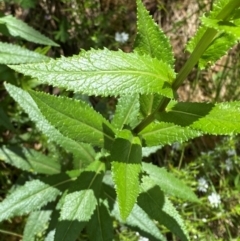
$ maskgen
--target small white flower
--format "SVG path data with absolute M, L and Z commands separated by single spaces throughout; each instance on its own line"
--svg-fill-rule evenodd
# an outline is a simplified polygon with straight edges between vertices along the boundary
M 233 164 L 231 160 L 232 159 L 227 158 L 229 159 L 226 159 L 225 163 L 225 167 L 228 172 L 233 169 Z
M 124 32 L 120 33 L 121 32 L 116 32 L 115 35 L 115 41 L 120 42 L 118 43 L 123 43 L 127 42 L 129 38 L 129 34 Z
M 232 156 L 236 155 L 236 151 L 232 149 L 233 150 L 228 150 L 227 153 L 228 156 Z
M 220 195 L 216 194 L 217 193 L 212 193 L 212 194 L 208 196 L 208 199 L 212 207 L 216 207 L 217 208 L 221 202 L 221 200 Z
M 202 177 L 198 179 L 198 185 L 197 189 L 202 192 L 206 192 L 208 188 L 208 184 L 205 178 Z

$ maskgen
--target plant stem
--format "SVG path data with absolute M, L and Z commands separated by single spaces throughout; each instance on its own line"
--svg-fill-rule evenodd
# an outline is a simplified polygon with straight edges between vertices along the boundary
M 16 236 L 22 238 L 23 238 L 23 236 L 19 234 L 13 232 L 0 229 L 0 232 L 6 234 L 13 235 L 11 236 Z
M 199 60 L 202 55 L 210 45 L 214 39 L 215 36 L 217 35 L 218 31 L 212 28 L 208 28 L 205 32 L 192 53 L 187 61 L 181 69 L 177 76 L 172 85 L 173 90 L 176 91 L 186 78 L 192 70 Z M 163 112 L 167 106 L 171 99 L 170 99 L 166 97 L 162 97 L 157 109 L 143 120 L 143 121 L 134 128 L 133 132 L 137 134 L 152 122 L 155 120 L 155 115 L 159 112 Z M 224 7 L 216 17 L 216 19 L 224 20 L 228 19 L 232 12 L 240 6 L 240 1 L 238 0 L 232 0 Z

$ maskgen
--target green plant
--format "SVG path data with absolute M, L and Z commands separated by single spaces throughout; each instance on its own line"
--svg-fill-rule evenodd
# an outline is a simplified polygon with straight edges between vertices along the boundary
M 200 103 L 178 102 L 176 91 L 196 64 L 202 69 L 216 61 L 240 39 L 240 3 L 236 0 L 218 0 L 209 14 L 201 18 L 202 24 L 197 33 L 187 45 L 187 49 L 191 54 L 188 60 L 177 75 L 174 70 L 174 59 L 168 39 L 151 18 L 140 0 L 137 0 L 138 29 L 133 53 L 125 53 L 121 51 L 99 50 L 81 51 L 79 55 L 67 58 L 63 57 L 59 59 L 38 63 L 15 65 L 8 65 L 12 69 L 36 79 L 41 83 L 60 87 L 83 94 L 101 96 L 119 96 L 115 113 L 111 121 L 106 119 L 85 101 L 51 95 L 31 90 L 26 91 L 11 84 L 4 83 L 8 92 L 28 114 L 30 118 L 47 137 L 73 154 L 73 170 L 60 165 L 56 160 L 22 148 L 15 150 L 6 146 L 1 149 L 2 159 L 21 169 L 47 175 L 43 176 L 39 175 L 34 179 L 15 189 L 0 205 L 0 220 L 30 213 L 24 232 L 24 240 L 32 240 L 37 233 L 45 229 L 45 223 L 49 220 L 49 226 L 45 233 L 45 240 L 76 240 L 83 229 L 87 233 L 90 240 L 113 240 L 113 217 L 131 227 L 152 240 L 166 240 L 154 220 L 163 225 L 182 240 L 189 240 L 189 236 L 183 221 L 168 196 L 172 196 L 193 202 L 201 203 L 193 191 L 182 182 L 164 169 L 142 161 L 142 157 L 148 152 L 155 151 L 157 146 L 179 142 L 183 142 L 206 133 L 218 135 L 227 135 L 240 132 L 240 102 L 214 103 Z M 38 217 L 43 217 L 42 222 L 36 223 Z

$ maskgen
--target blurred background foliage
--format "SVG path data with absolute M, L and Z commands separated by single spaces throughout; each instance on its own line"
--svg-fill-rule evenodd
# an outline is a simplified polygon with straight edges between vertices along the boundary
M 187 225 L 192 240 L 239 240 L 240 234 L 240 140 L 239 136 L 204 136 L 183 144 L 175 143 L 171 146 L 162 147 L 155 153 L 148 156 L 144 160 L 166 167 L 195 190 L 199 198 L 203 201 L 203 205 L 199 205 L 173 200 Z M 135 1 L 123 0 L 23 0 L 0 0 L 0 16 L 11 14 L 27 23 L 58 43 L 60 47 L 47 48 L 10 36 L 4 26 L 0 25 L 0 41 L 12 43 L 46 54 L 51 57 L 68 56 L 79 53 L 81 49 L 100 48 L 106 47 L 113 50 L 121 49 L 126 52 L 131 52 L 136 32 L 136 6 Z M 64 95 L 89 102 L 107 118 L 111 119 L 117 100 L 111 97 L 105 98 L 78 95 L 64 90 L 38 84 L 37 80 L 33 80 L 14 72 L 4 65 L 0 65 L 0 146 L 16 144 L 56 157 L 63 164 L 63 168 L 68 169 L 72 166 L 72 156 L 56 145 L 50 142 L 38 131 L 25 113 L 9 96 L 3 86 L 4 80 L 25 89 L 31 87 L 51 93 Z M 180 101 L 217 102 L 239 100 L 240 91 L 239 84 L 240 72 L 239 44 L 211 68 L 201 71 L 195 68 L 178 92 Z M 213 0 L 144 0 L 145 5 L 159 25 L 170 38 L 176 60 L 176 71 L 179 70 L 188 56 L 184 49 L 186 43 L 193 35 L 200 23 L 198 17 L 204 12 L 211 9 Z M 2 162 L 0 156 L 0 201 L 4 199 L 8 191 L 25 181 L 31 179 L 32 174 L 26 173 Z M 16 218 L 0 224 L 0 241 L 9 241 L 20 240 L 26 218 Z M 115 221 L 115 240 L 127 241 L 144 240 L 137 233 Z M 168 240 L 179 240 L 162 227 L 158 227 L 166 234 Z M 78 240 L 88 240 L 84 233 Z M 41 232 L 37 240 L 44 240 Z

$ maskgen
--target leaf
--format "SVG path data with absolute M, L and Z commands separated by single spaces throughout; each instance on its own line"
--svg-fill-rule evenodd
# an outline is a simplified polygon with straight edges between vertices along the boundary
M 5 220 L 11 218 L 15 216 L 19 216 L 28 213 L 41 207 L 45 205 L 49 202 L 54 200 L 60 193 L 60 191 L 54 187 L 48 185 L 38 180 L 34 180 L 26 183 L 25 185 L 18 188 L 5 199 L 0 204 L 0 221 Z
M 9 164 L 26 171 L 31 172 L 35 172 L 43 174 L 55 174 L 60 173 L 61 169 L 61 167 L 59 163 L 55 160 L 36 151 L 29 149 L 23 148 L 16 146 L 10 146 L 8 147 L 4 146 L 0 148 L 0 159 Z
M 138 121 L 137 118 L 139 110 L 139 99 L 138 94 L 135 94 L 131 95 L 124 95 L 119 98 L 118 103 L 116 107 L 116 111 L 114 115 L 113 119 L 111 123 L 114 127 L 120 130 L 122 130 L 124 126 L 125 125 L 129 125 L 132 127 L 134 127 Z
M 150 147 L 153 146 L 171 144 L 177 141 L 181 143 L 188 140 L 199 136 L 202 134 L 200 131 L 194 130 L 190 128 L 180 126 L 172 123 L 158 122 L 154 122 L 149 125 L 139 133 L 142 137 L 144 139 L 143 143 Z
M 175 208 L 160 189 L 159 187 L 155 186 L 154 185 L 149 179 L 143 179 L 143 182 L 141 186 L 143 191 L 142 192 L 139 196 L 138 199 L 138 203 L 139 205 L 150 217 L 166 227 L 172 232 L 178 236 L 182 241 L 188 241 L 189 237 L 186 228 L 182 219 Z
M 110 123 L 105 119 L 91 107 L 83 101 L 79 101 L 64 97 L 59 97 L 53 96 L 39 92 L 29 91 L 32 97 L 37 104 L 43 114 L 49 122 L 65 136 L 70 138 L 78 142 L 83 142 L 90 143 L 97 146 L 108 148 L 110 147 L 114 139 L 114 130 Z
M 5 111 L 1 106 L 0 108 L 0 117 L 1 115 L 0 121 L 0 125 L 1 125 L 8 129 L 9 130 L 14 132 L 15 130 L 11 122 L 11 121 L 8 116 L 5 112 Z
M 112 241 L 113 239 L 113 221 L 110 215 L 108 210 L 105 205 L 101 202 L 96 208 L 94 213 L 90 221 L 87 226 L 87 231 L 89 240 L 92 241 Z
M 33 42 L 39 44 L 55 46 L 60 46 L 54 42 L 37 31 L 22 21 L 10 15 L 7 16 L 3 17 L 0 18 L 0 24 L 6 24 L 6 26 L 9 32 L 12 36 L 18 36 L 28 41 Z
M 199 65 L 200 69 L 204 69 L 206 66 L 214 64 L 214 63 L 224 55 L 226 54 L 228 50 L 234 46 L 237 42 L 237 38 L 230 34 L 224 33 L 221 30 L 213 40 L 211 44 L 204 53 L 199 60 Z M 220 13 L 227 4 L 229 4 L 229 1 L 223 0 L 218 0 L 220 1 L 215 1 L 213 7 L 213 11 L 209 12 L 208 18 L 215 21 L 220 21 L 219 16 Z M 208 28 L 209 27 L 202 25 L 198 30 L 196 34 L 188 43 L 186 47 L 187 50 L 191 53 L 192 53 L 194 49 L 195 49 L 201 38 Z
M 167 108 L 166 112 L 162 113 L 158 117 L 159 121 L 171 122 L 176 125 L 187 126 L 194 129 L 199 130 L 204 133 L 220 135 L 226 135 L 240 133 L 240 102 L 230 102 L 214 104 L 208 103 L 200 103 L 176 102 L 172 101 L 170 105 Z
M 23 48 L 19 46 L 0 42 L 0 63 L 3 64 L 15 64 L 32 63 L 45 61 L 49 60 L 49 58 L 43 55 L 36 52 L 31 51 L 27 49 Z
M 149 147 L 143 147 L 142 150 L 142 156 L 144 157 L 148 157 L 152 154 L 155 153 L 163 147 L 164 146 L 153 146 Z
M 56 129 L 51 125 L 48 122 L 43 116 L 31 96 L 25 91 L 21 89 L 10 84 L 4 83 L 5 87 L 9 93 L 18 103 L 25 111 L 29 115 L 30 119 L 36 123 L 37 128 L 43 132 L 50 140 L 56 142 L 66 150 L 74 155 L 75 157 L 84 162 L 92 162 L 95 158 L 95 152 L 93 148 L 89 144 L 81 143 L 76 142 L 64 136 Z
M 23 215 L 40 208 L 44 206 L 49 202 L 55 200 L 57 196 L 61 193 L 62 189 L 66 188 L 69 184 L 75 177 L 80 174 L 77 172 L 70 172 L 66 174 L 64 173 L 53 175 L 49 177 L 38 180 L 28 181 L 24 185 L 17 188 L 0 203 L 0 221 L 8 219 L 17 216 Z
M 69 58 L 62 57 L 56 60 L 51 60 L 47 63 L 30 64 L 22 65 L 14 65 L 8 66 L 22 74 L 37 78 L 43 83 L 47 83 L 56 86 L 66 88 L 75 92 L 79 92 L 91 95 L 103 95 L 101 96 L 140 93 L 158 93 L 171 98 L 173 97 L 173 92 L 171 86 L 171 84 L 175 76 L 175 74 L 169 66 L 161 61 L 152 58 L 148 56 L 140 56 L 135 53 L 124 53 L 121 51 L 112 51 L 106 49 L 102 50 L 91 50 Z
M 52 211 L 48 210 L 38 210 L 40 211 L 35 211 L 30 214 L 27 220 L 27 222 L 24 229 L 23 237 L 23 241 L 31 241 L 35 240 L 35 236 L 40 233 L 44 233 L 42 232 L 46 229 L 46 225 L 50 218 Z
M 201 18 L 202 24 L 209 28 L 213 28 L 219 31 L 222 31 L 228 34 L 232 34 L 236 41 L 239 40 L 240 36 L 240 27 L 239 20 L 233 21 L 222 20 L 216 19 L 212 19 L 204 16 Z
M 64 197 L 63 202 L 61 209 L 60 216 L 60 220 L 56 228 L 55 241 L 75 241 L 79 235 L 81 231 L 87 224 L 93 214 L 97 204 L 97 199 L 100 192 L 101 185 L 103 176 L 103 172 L 105 169 L 105 164 L 99 161 L 94 161 L 96 162 L 91 163 L 89 167 L 83 172 L 81 174 L 76 181 L 72 183 L 71 187 L 69 189 L 68 194 Z
M 174 63 L 174 59 L 172 50 L 169 39 L 166 36 L 156 23 L 155 23 L 153 19 L 149 14 L 149 13 L 144 6 L 141 0 L 137 0 L 137 34 L 134 45 L 134 50 L 138 52 L 139 54 L 143 55 L 147 54 L 153 58 L 157 58 L 172 67 L 173 67 Z
M 166 193 L 173 196 L 178 197 L 182 199 L 187 200 L 194 202 L 199 202 L 199 200 L 193 191 L 189 187 L 185 185 L 185 183 L 178 179 L 172 174 L 168 172 L 167 172 L 165 168 L 160 168 L 154 165 L 147 163 L 143 163 L 143 171 L 144 171 L 150 176 L 148 177 L 144 177 L 144 180 L 150 180 L 151 183 L 153 183 L 158 186 Z
M 131 227 L 137 228 L 139 232 L 144 232 L 150 239 L 148 240 L 155 240 L 166 241 L 166 239 L 161 233 L 155 223 L 141 207 L 138 206 L 140 205 L 135 204 L 130 214 L 124 223 L 125 224 L 129 225 Z M 112 213 L 116 218 L 117 220 L 121 221 L 119 212 L 119 208 L 117 204 L 115 204 Z
M 157 94 L 147 95 L 145 94 L 140 96 L 140 112 L 142 116 L 142 117 L 146 117 L 155 111 L 159 105 L 160 102 L 162 98 L 163 97 Z
M 114 142 L 111 152 L 111 163 L 113 179 L 116 189 L 118 202 L 122 219 L 125 220 L 130 213 L 136 201 L 139 191 L 139 174 L 141 170 L 141 143 L 139 138 L 132 135 L 130 131 L 124 130 L 119 132 L 118 136 Z

